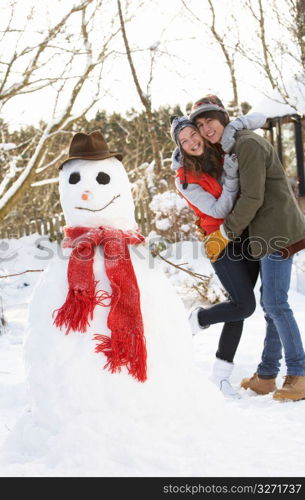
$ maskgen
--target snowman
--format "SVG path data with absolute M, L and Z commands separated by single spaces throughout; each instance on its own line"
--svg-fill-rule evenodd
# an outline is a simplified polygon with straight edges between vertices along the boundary
M 139 233 L 134 216 L 134 206 L 128 177 L 118 153 L 110 151 L 101 133 L 97 131 L 90 134 L 78 133 L 72 139 L 68 157 L 60 167 L 59 178 L 60 199 L 66 222 L 62 251 L 55 256 L 36 287 L 31 301 L 24 353 L 32 414 L 35 418 L 36 424 L 58 429 L 66 423 L 71 433 L 71 416 L 75 426 L 76 416 L 91 415 L 91 430 L 98 424 L 98 439 L 106 440 L 120 435 L 123 441 L 132 435 L 139 437 L 139 429 L 146 423 L 149 429 L 142 432 L 153 439 L 154 429 L 162 443 L 172 428 L 172 435 L 184 434 L 182 421 L 190 428 L 201 428 L 205 417 L 202 403 L 206 394 L 214 394 L 216 409 L 218 397 L 213 386 L 195 371 L 192 347 L 192 336 L 182 301 L 176 294 L 163 272 L 152 266 L 143 236 Z M 110 429 L 117 429 L 111 435 Z

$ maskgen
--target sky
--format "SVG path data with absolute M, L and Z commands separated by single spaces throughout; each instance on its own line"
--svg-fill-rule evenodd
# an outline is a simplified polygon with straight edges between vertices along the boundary
M 226 106 L 233 97 L 228 70 L 219 47 L 211 43 L 211 39 L 202 23 L 211 19 L 207 0 L 190 0 L 187 4 L 194 14 L 187 11 L 180 0 L 155 0 L 149 1 L 131 0 L 129 10 L 132 20 L 126 24 L 127 34 L 141 85 L 145 91 L 149 75 L 150 47 L 158 44 L 159 53 L 155 67 L 151 93 L 153 107 L 157 108 L 162 105 L 180 105 L 183 111 L 188 103 L 197 99 L 209 92 L 219 94 Z M 120 32 L 111 46 L 117 56 L 106 62 L 102 77 L 102 86 L 99 100 L 88 116 L 94 116 L 98 109 L 104 109 L 110 113 L 117 112 L 124 113 L 132 108 L 140 111 L 143 107 L 137 94 L 124 51 Z M 49 88 L 36 93 L 18 97 L 10 101 L 3 110 L 3 115 L 13 128 L 26 124 L 50 119 L 55 92 Z M 228 13 L 234 12 L 238 23 L 240 40 L 251 45 L 256 27 L 242 0 L 231 1 L 217 0 L 216 27 L 223 35 L 229 48 L 236 42 L 236 31 Z M 255 68 L 244 59 L 237 57 L 237 73 L 240 101 L 247 101 L 255 105 L 271 88 Z M 57 0 L 51 3 L 43 0 L 35 7 L 34 16 L 35 21 L 30 29 L 26 28 L 25 33 L 28 43 L 37 36 L 35 29 L 46 29 L 48 23 L 52 23 L 62 15 L 62 2 Z M 92 35 L 97 47 L 99 39 L 109 27 L 112 16 L 118 24 L 116 0 L 109 0 L 104 4 Z M 35 3 L 31 0 L 23 0 L 16 23 L 19 28 L 24 24 L 24 9 L 30 9 Z M 93 93 L 94 86 L 89 83 L 81 96 L 79 108 L 86 105 L 89 94 Z M 280 39 L 281 34 L 276 32 L 277 27 L 272 18 L 268 19 L 268 29 L 272 28 L 272 36 Z M 66 9 L 75 3 L 71 0 L 65 0 L 64 5 Z M 284 0 L 278 0 L 278 4 L 284 6 Z M 80 70 L 83 61 L 79 58 Z M 196 17 L 202 19 L 200 24 Z M 17 5 L 22 3 L 17 0 Z

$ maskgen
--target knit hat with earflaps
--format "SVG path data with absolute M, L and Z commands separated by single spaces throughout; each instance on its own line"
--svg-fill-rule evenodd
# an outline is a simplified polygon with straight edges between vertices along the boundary
M 170 132 L 172 140 L 176 143 L 176 144 L 180 149 L 180 144 L 178 136 L 181 130 L 185 128 L 186 127 L 191 127 L 198 131 L 198 129 L 194 123 L 195 122 L 192 122 L 190 118 L 186 116 L 171 116 L 170 120 L 171 124 Z
M 198 129 L 194 123 L 186 116 L 171 116 L 170 120 L 171 124 L 170 134 L 171 134 L 172 139 L 176 144 L 178 148 L 178 151 L 175 150 L 175 160 L 180 151 L 180 158 L 181 156 L 181 145 L 179 139 L 179 135 L 180 131 L 186 127 L 191 127 L 198 131 Z M 187 167 L 183 166 L 184 172 L 184 178 L 183 189 L 187 188 L 188 184 L 186 180 L 186 168 Z
M 189 116 L 190 120 L 193 120 L 200 115 L 208 111 L 220 111 L 229 116 L 221 100 L 217 96 L 210 94 L 196 101 L 191 108 L 191 112 Z

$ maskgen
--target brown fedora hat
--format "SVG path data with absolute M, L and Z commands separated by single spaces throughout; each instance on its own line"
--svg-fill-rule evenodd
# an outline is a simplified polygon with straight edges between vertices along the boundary
M 59 167 L 59 171 L 68 161 L 76 159 L 91 160 L 101 160 L 106 159 L 111 157 L 115 157 L 121 161 L 123 156 L 119 152 L 110 151 L 108 146 L 102 134 L 98 131 L 95 131 L 89 134 L 83 133 L 76 133 L 73 137 L 70 144 L 68 156 L 64 161 Z

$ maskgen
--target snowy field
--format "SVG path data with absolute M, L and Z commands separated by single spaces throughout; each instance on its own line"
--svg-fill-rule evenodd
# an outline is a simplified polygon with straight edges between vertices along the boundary
M 49 433 L 45 432 L 47 426 L 26 424 L 30 414 L 29 396 L 23 360 L 23 343 L 32 291 L 42 272 L 31 272 L 0 280 L 0 294 L 7 324 L 0 338 L 0 477 L 49 476 L 200 476 L 204 477 L 221 476 L 244 477 L 249 476 L 292 477 L 303 476 L 305 468 L 305 402 L 274 402 L 271 395 L 257 396 L 249 391 L 240 390 L 240 400 L 226 399 L 207 383 L 198 397 L 205 403 L 206 417 L 198 434 L 198 454 L 195 449 L 188 467 L 177 458 L 183 450 L 172 447 L 170 455 L 164 455 L 162 448 L 152 446 L 145 433 L 135 441 L 121 439 L 110 431 L 118 428 L 110 426 L 107 443 L 90 434 L 90 422 L 85 414 L 71 415 L 68 435 L 61 434 L 59 439 L 54 429 Z M 35 247 L 38 236 L 33 235 L 19 240 L 0 240 L 0 275 L 43 269 L 48 265 L 51 250 L 57 251 L 56 243 L 42 242 L 49 248 L 48 252 Z M 241 378 L 253 374 L 259 360 L 264 336 L 264 319 L 259 303 L 255 312 L 245 323 L 244 333 L 235 360 L 235 368 L 232 379 L 233 385 L 238 386 Z M 214 325 L 193 338 L 194 362 L 203 377 L 208 380 L 215 354 L 221 325 Z M 304 252 L 295 257 L 290 299 L 305 342 L 305 261 Z M 187 262 L 190 268 L 204 274 L 212 274 L 212 269 L 207 259 L 193 252 L 195 243 L 185 242 L 181 245 L 172 246 L 171 253 L 166 251 L 166 257 L 179 264 Z M 186 286 L 191 278 L 183 272 L 162 264 L 178 294 L 184 296 L 185 314 L 195 303 L 192 294 L 185 295 Z M 222 294 L 215 278 L 212 283 L 211 294 Z M 281 386 L 285 370 L 284 365 L 276 383 Z M 135 422 L 140 432 L 142 423 Z M 187 436 L 187 428 L 180 430 Z M 170 427 L 171 422 L 164 422 L 165 426 Z M 124 415 L 120 424 L 124 427 Z M 103 415 L 96 415 L 102 421 Z M 257 298 L 260 293 L 257 285 Z

